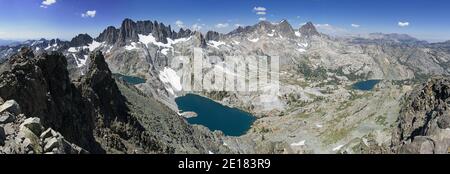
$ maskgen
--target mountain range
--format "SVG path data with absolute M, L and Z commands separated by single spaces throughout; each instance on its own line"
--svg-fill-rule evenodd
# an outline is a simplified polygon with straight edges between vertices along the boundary
M 65 139 L 57 138 L 60 144 L 75 143 L 69 151 L 97 153 L 402 153 L 443 152 L 441 147 L 448 145 L 447 122 L 448 115 L 442 114 L 447 106 L 439 102 L 447 100 L 446 92 L 448 81 L 428 80 L 431 76 L 448 76 L 450 72 L 450 49 L 448 42 L 430 43 L 402 34 L 390 34 L 374 33 L 364 37 L 334 37 L 318 32 L 314 24 L 309 22 L 299 28 L 293 28 L 286 19 L 276 23 L 263 21 L 251 26 L 239 27 L 228 33 L 209 32 L 205 33 L 183 29 L 175 31 L 168 25 L 155 21 L 135 21 L 126 18 L 119 27 L 108 27 L 96 37 L 81 33 L 69 41 L 40 39 L 26 41 L 16 45 L 0 46 L 1 73 L 0 96 L 4 100 L 14 100 L 21 108 L 18 118 L 32 116 L 41 119 L 40 127 L 51 128 L 63 135 Z M 184 61 L 175 55 L 192 55 L 195 47 L 213 57 L 203 57 L 203 74 L 214 71 L 243 76 L 218 65 L 225 64 L 224 55 L 280 57 L 280 91 L 274 91 L 271 83 L 265 84 L 255 92 L 232 92 L 189 91 L 180 86 L 194 71 L 190 64 L 179 66 Z M 202 126 L 189 125 L 179 113 L 175 98 L 191 92 L 210 98 L 224 105 L 241 109 L 254 115 L 258 119 L 244 136 L 237 137 L 224 136 L 220 131 L 212 132 Z M 25 121 L 18 119 L 9 123 L 11 128 L 6 142 L 11 148 L 2 152 L 22 152 L 19 147 L 25 143 L 11 144 L 15 139 L 21 139 L 19 126 Z M 368 80 L 380 80 L 374 91 L 363 91 L 352 89 L 352 84 Z M 130 85 L 112 77 L 114 73 L 146 79 L 144 84 Z M 431 125 L 426 124 L 428 114 L 436 114 L 436 120 L 445 120 Z M 38 140 L 42 130 L 28 136 L 43 144 L 49 143 L 43 138 Z M 422 126 L 411 125 L 410 120 L 424 119 Z M 36 147 L 25 152 L 47 152 Z M 427 147 L 430 142 L 437 142 L 439 146 Z M 61 147 L 55 147 L 57 152 L 67 152 Z M 443 111 L 436 113 L 427 106 Z M 422 139 L 415 142 L 415 137 L 420 135 Z M 248 64 L 258 65 L 257 60 Z

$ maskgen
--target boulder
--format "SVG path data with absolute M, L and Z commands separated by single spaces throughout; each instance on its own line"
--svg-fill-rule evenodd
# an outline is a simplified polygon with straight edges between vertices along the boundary
M 47 130 L 43 132 L 40 136 L 41 139 L 44 140 L 51 137 L 55 137 L 58 136 L 58 133 L 51 128 L 48 128 Z
M 15 120 L 15 116 L 9 112 L 2 112 L 4 113 L 0 113 L 0 124 L 5 124 L 13 122 Z
M 400 153 L 407 154 L 434 154 L 435 152 L 434 142 L 430 138 L 422 136 L 418 136 L 409 144 L 407 144 L 402 147 Z
M 53 152 L 51 151 L 55 148 L 59 148 L 60 144 L 58 138 L 54 137 L 45 142 L 44 149 L 43 148 L 44 152 Z
M 36 135 L 41 135 L 42 131 L 42 126 L 39 118 L 33 117 L 34 118 L 29 118 L 24 121 L 20 126 L 20 129 L 23 130 L 25 128 L 29 129 L 30 131 Z
M 0 106 L 0 113 L 4 113 L 2 112 L 7 111 L 13 114 L 16 114 L 17 115 L 21 113 L 21 110 L 19 104 L 14 100 L 9 100 L 7 101 Z

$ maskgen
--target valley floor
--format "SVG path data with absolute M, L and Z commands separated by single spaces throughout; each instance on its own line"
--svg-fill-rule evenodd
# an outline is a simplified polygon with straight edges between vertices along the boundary
M 246 135 L 236 138 L 230 137 L 226 138 L 225 144 L 240 153 L 284 153 L 307 154 L 312 153 L 316 154 L 327 153 L 367 153 L 375 147 L 388 147 L 391 141 L 392 132 L 399 115 L 401 101 L 405 94 L 411 90 L 411 87 L 407 85 L 397 85 L 383 81 L 378 87 L 371 91 L 361 91 L 339 87 L 331 93 L 307 102 L 290 102 L 286 107 L 284 111 L 279 114 L 271 115 L 270 114 L 258 119 Z M 381 150 L 386 150 L 380 153 L 387 153 L 386 148 Z M 362 149 L 361 146 L 367 146 Z

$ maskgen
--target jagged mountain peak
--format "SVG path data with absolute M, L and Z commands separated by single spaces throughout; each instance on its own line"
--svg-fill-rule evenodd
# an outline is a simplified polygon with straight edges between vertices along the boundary
M 292 38 L 293 37 L 295 37 L 295 32 L 290 23 L 286 20 L 282 20 L 277 26 L 277 30 L 284 36 Z
M 109 44 L 115 44 L 118 38 L 119 29 L 117 29 L 113 26 L 108 26 L 96 39 L 96 41 L 101 42 L 105 42 Z
M 312 22 L 308 22 L 304 25 L 300 27 L 302 28 L 299 29 L 300 34 L 304 37 L 320 36 L 320 34 L 317 30 L 315 26 Z
M 222 36 L 223 35 L 215 31 L 208 31 L 206 34 L 205 39 L 208 41 L 212 40 L 214 41 L 218 41 Z
M 70 41 L 70 46 L 73 47 L 86 46 L 90 43 L 92 43 L 93 39 L 90 35 L 86 34 L 79 34 Z
M 228 36 L 238 34 L 245 34 L 249 33 L 256 32 L 260 34 L 268 34 L 272 35 L 276 32 L 277 33 L 281 36 L 291 38 L 295 37 L 295 32 L 290 23 L 286 20 L 282 20 L 278 23 L 272 23 L 268 21 L 261 21 L 256 24 L 252 26 L 241 27 L 241 26 L 227 34 L 226 35 Z

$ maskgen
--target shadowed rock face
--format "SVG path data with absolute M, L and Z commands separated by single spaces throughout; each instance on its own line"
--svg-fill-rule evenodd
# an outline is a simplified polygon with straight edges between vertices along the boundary
M 118 30 L 113 27 L 109 27 L 100 34 L 96 40 L 100 42 L 106 42 L 109 44 L 116 44 L 120 46 L 123 46 L 130 42 L 139 42 L 139 34 L 143 35 L 147 35 L 151 34 L 155 37 L 158 42 L 167 43 L 167 38 L 175 39 L 182 36 L 186 36 L 191 33 L 190 30 L 183 30 L 183 32 L 179 34 L 173 31 L 170 26 L 167 26 L 162 23 L 158 23 L 157 21 L 151 22 L 153 21 L 138 21 L 136 22 L 130 19 L 125 19 L 122 23 L 121 27 Z
M 118 39 L 119 30 L 112 26 L 108 26 L 96 39 L 96 41 L 101 42 L 106 42 L 108 44 L 115 44 Z
M 311 22 L 309 22 L 307 23 L 300 28 L 299 31 L 303 37 L 309 37 L 316 36 L 320 36 L 320 34 L 316 29 L 313 23 Z
M 294 38 L 295 36 L 295 32 L 292 27 L 288 22 L 287 20 L 283 20 L 280 24 L 277 25 L 277 30 L 281 32 L 284 37 Z
M 450 79 L 443 77 L 434 77 L 424 84 L 415 90 L 404 100 L 404 104 L 399 117 L 397 129 L 394 131 L 392 139 L 392 150 L 397 153 L 448 153 L 448 149 L 450 145 L 450 133 L 448 128 L 450 128 L 450 112 L 449 108 L 450 96 Z
M 205 38 L 206 38 L 207 41 L 214 40 L 212 41 L 217 41 L 219 40 L 221 36 L 218 32 L 212 31 L 208 31 Z
M 52 127 L 60 132 L 70 141 L 75 143 L 92 152 L 102 152 L 95 141 L 92 132 L 94 127 L 92 120 L 92 108 L 81 95 L 81 94 L 70 81 L 66 67 L 67 65 L 66 58 L 58 53 L 44 54 L 35 57 L 30 49 L 22 49 L 20 53 L 14 56 L 7 62 L 1 65 L 0 86 L 0 96 L 6 100 L 16 100 L 19 104 L 25 115 L 29 116 L 40 117 L 42 124 L 46 127 Z
M 59 142 L 63 143 L 67 141 L 76 144 L 69 146 L 76 149 L 84 149 L 92 153 L 207 153 L 209 149 L 218 152 L 229 152 L 229 149 L 221 145 L 221 134 L 214 134 L 203 128 L 189 126 L 186 121 L 164 105 L 142 93 L 137 89 L 122 82 L 116 83 L 101 52 L 97 51 L 91 54 L 87 73 L 78 80 L 71 82 L 66 68 L 67 64 L 65 57 L 56 52 L 35 56 L 30 49 L 24 48 L 16 55 L 0 66 L 0 96 L 3 101 L 15 100 L 23 113 L 23 117 L 38 117 L 43 128 L 51 128 L 60 133 L 64 137 L 64 141 L 57 136 L 52 140 L 41 140 L 50 146 L 46 150 L 51 149 L 53 143 Z M 8 153 L 24 153 L 29 151 L 14 151 L 15 147 L 6 147 Z M 9 117 L 2 116 L 2 120 L 10 120 Z M 8 112 L 14 112 L 19 110 L 9 109 Z M 4 142 L 3 133 L 0 137 Z M 64 153 L 64 149 L 58 152 Z M 122 94 L 123 90 L 127 95 Z M 80 150 L 74 153 L 81 153 Z M 40 132 L 35 135 L 39 136 Z
M 92 37 L 87 34 L 79 34 L 70 41 L 70 46 L 73 47 L 86 46 L 91 43 L 92 43 L 93 39 Z

